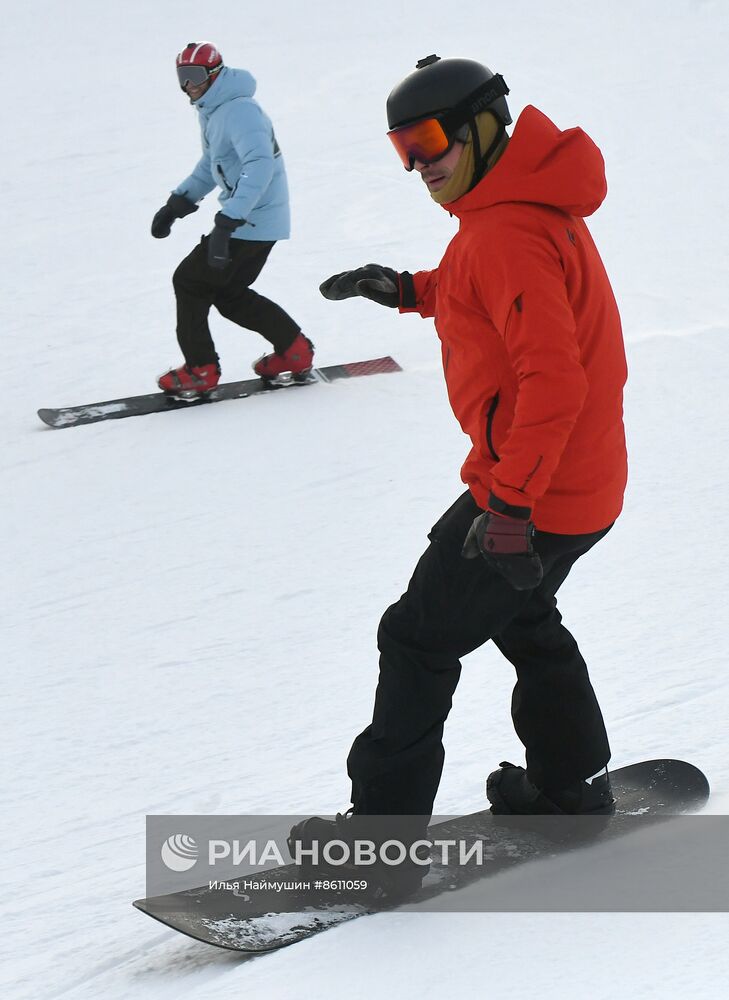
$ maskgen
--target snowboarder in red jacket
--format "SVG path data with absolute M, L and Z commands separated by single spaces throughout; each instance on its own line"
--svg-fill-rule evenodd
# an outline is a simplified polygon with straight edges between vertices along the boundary
M 337 819 L 337 837 L 367 814 L 430 816 L 444 763 L 443 730 L 461 670 L 461 658 L 491 639 L 515 668 L 517 679 L 512 701 L 513 723 L 526 751 L 526 768 L 506 763 L 489 776 L 487 791 L 494 813 L 610 813 L 614 808 L 607 769 L 610 752 L 602 715 L 577 643 L 562 623 L 555 596 L 576 561 L 608 532 L 621 510 L 628 469 L 621 407 L 626 366 L 619 314 L 608 277 L 584 220 L 599 207 L 607 191 L 601 151 L 579 127 L 562 132 L 534 106 L 523 110 L 509 138 L 510 117 L 503 78 L 475 61 L 429 57 L 392 91 L 387 103 L 389 136 L 406 169 L 418 173 L 433 200 L 459 219 L 459 228 L 436 269 L 411 274 L 372 264 L 332 276 L 321 285 L 322 294 L 333 301 L 359 295 L 436 321 L 450 403 L 472 446 L 460 474 L 468 488 L 435 525 L 405 594 L 385 612 L 379 628 L 380 672 L 372 722 L 355 740 L 347 761 L 352 784 L 352 816 Z M 298 831 L 301 838 L 327 835 L 322 820 L 311 819 Z

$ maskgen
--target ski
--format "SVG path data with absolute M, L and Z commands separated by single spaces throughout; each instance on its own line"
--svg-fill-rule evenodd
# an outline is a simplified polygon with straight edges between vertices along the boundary
M 235 951 L 255 953 L 275 950 L 376 910 L 364 903 L 352 903 L 352 895 L 326 895 L 318 906 L 310 890 L 300 893 L 300 910 L 297 895 L 287 898 L 287 912 L 280 912 L 281 894 L 270 888 L 253 896 L 210 885 L 135 901 L 133 906 L 164 924 L 202 942 Z M 482 841 L 487 863 L 484 867 L 433 862 L 421 889 L 406 901 L 417 904 L 498 874 L 530 861 L 546 859 L 585 842 L 562 841 L 544 836 L 545 826 L 533 823 L 534 817 L 496 817 L 486 810 L 430 826 L 430 839 L 474 838 Z M 709 784 L 704 774 L 688 762 L 670 759 L 643 761 L 610 772 L 616 804 L 615 817 L 582 817 L 578 822 L 599 822 L 588 843 L 598 843 L 635 831 L 645 821 L 699 811 L 709 798 Z M 257 873 L 267 883 L 292 884 L 301 878 L 300 870 L 292 864 Z M 538 821 L 558 824 L 570 817 L 538 817 Z
M 265 393 L 362 376 L 402 371 L 399 364 L 392 358 L 388 356 L 380 358 L 312 369 L 304 379 L 291 378 L 269 383 L 259 378 L 221 384 L 209 392 L 190 399 L 182 399 L 159 392 L 84 405 L 59 408 L 42 408 L 37 411 L 40 418 L 46 425 L 55 428 L 64 428 L 102 421 L 172 411 L 229 400 L 240 399 Z

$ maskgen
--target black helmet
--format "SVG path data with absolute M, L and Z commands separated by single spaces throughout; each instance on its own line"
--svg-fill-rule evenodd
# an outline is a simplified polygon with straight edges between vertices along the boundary
M 505 96 L 510 91 L 502 77 L 476 61 L 460 58 L 442 59 L 436 55 L 431 55 L 417 62 L 415 70 L 393 89 L 387 100 L 388 126 L 390 130 L 420 119 L 448 112 L 453 125 L 460 125 L 470 121 L 481 111 L 488 109 L 504 127 L 512 122 Z

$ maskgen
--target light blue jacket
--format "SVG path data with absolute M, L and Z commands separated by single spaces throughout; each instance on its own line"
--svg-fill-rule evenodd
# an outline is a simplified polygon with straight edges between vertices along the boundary
M 240 227 L 233 234 L 235 238 L 256 241 L 274 241 L 290 237 L 290 217 L 288 188 L 284 162 L 275 137 L 271 121 L 253 98 L 257 81 L 245 70 L 224 67 L 211 87 L 196 103 L 201 128 L 203 155 L 191 174 L 173 191 L 197 203 L 217 186 L 221 189 L 219 199 L 222 213 L 234 219 L 246 219 L 248 224 Z

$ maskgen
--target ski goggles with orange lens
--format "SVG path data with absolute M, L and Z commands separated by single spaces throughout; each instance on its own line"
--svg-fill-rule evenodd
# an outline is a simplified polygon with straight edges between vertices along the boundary
M 439 118 L 434 117 L 421 120 L 409 125 L 402 126 L 387 133 L 406 170 L 413 171 L 415 160 L 424 164 L 430 164 L 440 159 L 450 151 L 455 141 L 455 135 L 449 136 L 446 132 L 443 124 Z

